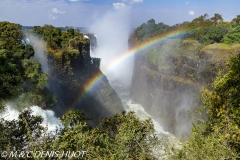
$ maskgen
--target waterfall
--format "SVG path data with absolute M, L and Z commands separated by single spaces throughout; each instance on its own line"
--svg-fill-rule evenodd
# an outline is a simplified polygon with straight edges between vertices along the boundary
M 49 110 L 44 110 L 37 106 L 30 106 L 32 107 L 28 107 L 33 111 L 32 114 L 32 115 L 37 116 L 41 116 L 43 119 L 42 126 L 45 127 L 47 126 L 48 128 L 48 132 L 55 131 L 57 127 L 62 127 L 60 119 L 56 117 L 53 111 Z M 4 118 L 2 119 L 10 121 L 13 120 L 17 120 L 19 116 L 20 112 L 12 107 L 10 106 L 12 105 L 6 105 L 5 111 L 0 114 L 0 118 Z
M 131 100 L 130 93 L 129 89 L 126 88 L 117 81 L 112 81 L 114 82 L 110 82 L 110 84 L 114 89 L 117 93 L 121 100 L 124 108 L 126 112 L 133 111 L 135 112 L 136 116 L 137 117 L 141 120 L 145 120 L 149 118 L 151 118 L 155 129 L 155 133 L 158 137 L 159 139 L 163 139 L 168 145 L 170 147 L 174 146 L 176 148 L 180 148 L 181 146 L 181 144 L 179 140 L 172 134 L 163 130 L 162 126 L 147 113 L 144 109 L 144 107 L 139 104 L 138 104 Z M 160 151 L 163 152 L 163 151 L 164 150 Z

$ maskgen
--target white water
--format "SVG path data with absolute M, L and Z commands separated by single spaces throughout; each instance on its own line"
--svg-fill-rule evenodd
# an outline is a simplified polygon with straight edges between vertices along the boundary
M 130 97 L 130 93 L 129 89 L 123 88 L 125 87 L 118 82 L 116 81 L 113 82 L 110 82 L 110 84 L 115 91 L 116 91 L 122 102 L 124 108 L 127 112 L 132 111 L 134 111 L 137 117 L 141 120 L 145 120 L 149 118 L 151 118 L 154 125 L 155 130 L 155 134 L 159 137 L 158 138 L 165 140 L 165 141 L 170 148 L 174 146 L 176 148 L 182 147 L 178 139 L 172 134 L 163 130 L 162 126 L 155 120 L 145 111 L 143 106 L 132 101 Z M 159 154 L 164 154 L 163 152 L 165 151 L 161 150 L 160 152 L 162 152 Z
M 53 111 L 49 110 L 44 110 L 37 106 L 31 106 L 30 108 L 33 112 L 32 111 L 32 115 L 37 116 L 41 116 L 43 119 L 42 126 L 46 127 L 47 125 L 49 133 L 51 131 L 55 131 L 58 126 L 58 128 L 62 127 L 61 123 L 59 118 L 55 117 L 55 115 Z M 13 120 L 17 120 L 20 113 L 19 111 L 13 108 L 9 105 L 6 105 L 6 110 L 2 113 L 0 114 L 0 118 L 3 118 L 5 120 L 9 120 L 9 121 Z

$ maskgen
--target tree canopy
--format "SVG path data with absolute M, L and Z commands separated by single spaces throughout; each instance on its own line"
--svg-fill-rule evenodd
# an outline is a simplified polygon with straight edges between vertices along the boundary
M 18 98 L 17 105 L 24 107 L 27 104 L 25 103 L 38 105 L 44 107 L 49 107 L 52 105 L 53 101 L 50 103 L 46 103 L 47 97 L 52 97 L 50 92 L 46 87 L 47 83 L 47 79 L 46 74 L 42 72 L 41 66 L 34 58 L 34 51 L 32 45 L 24 45 L 22 42 L 24 35 L 19 24 L 16 24 L 8 22 L 0 22 L 0 66 L 1 64 L 0 73 L 0 101 L 7 101 Z

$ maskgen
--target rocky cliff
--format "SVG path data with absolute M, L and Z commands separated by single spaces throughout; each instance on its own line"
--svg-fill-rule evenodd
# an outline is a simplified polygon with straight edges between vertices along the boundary
M 192 114 L 200 105 L 199 96 L 201 87 L 210 83 L 216 77 L 219 67 L 229 58 L 231 53 L 235 54 L 235 50 L 239 50 L 239 46 L 220 44 L 214 44 L 206 46 L 200 44 L 194 40 L 170 39 L 157 44 L 136 54 L 131 89 L 131 95 L 134 101 L 143 105 L 146 111 L 150 113 L 164 128 L 166 130 L 182 138 L 186 137 L 191 128 L 191 123 L 193 119 L 190 115 L 189 110 Z
M 108 82 L 107 78 L 102 73 L 99 68 L 100 64 L 100 59 L 90 57 L 90 42 L 88 38 L 80 37 L 69 40 L 69 47 L 64 50 L 58 52 L 54 51 L 48 50 L 48 54 L 49 78 L 49 87 L 53 92 L 57 99 L 57 103 L 54 109 L 58 116 L 60 116 L 65 113 L 71 109 L 80 109 L 85 111 L 86 115 L 95 118 L 90 123 L 94 124 L 98 123 L 99 118 L 108 117 L 120 112 L 123 110 L 122 104 L 120 99 L 116 93 L 111 87 Z M 98 81 L 93 90 L 86 92 L 85 85 L 92 81 L 94 76 L 99 75 L 103 78 Z

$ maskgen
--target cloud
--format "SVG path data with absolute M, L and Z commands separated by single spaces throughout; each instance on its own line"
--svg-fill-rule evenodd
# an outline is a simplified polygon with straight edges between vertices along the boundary
M 69 0 L 69 2 L 80 2 L 87 1 L 91 1 L 89 0 Z
M 125 3 L 124 3 L 116 2 L 118 3 L 113 3 L 113 7 L 116 9 L 121 9 L 126 7 Z
M 56 8 L 53 8 L 52 11 L 53 13 L 58 14 L 64 14 L 66 12 L 64 11 L 60 11 Z
M 142 0 L 122 0 L 122 2 L 128 2 L 129 4 L 138 3 L 142 3 L 144 1 Z
M 54 15 L 50 14 L 49 15 L 49 19 L 54 20 L 58 19 L 58 17 Z
M 186 2 L 186 5 L 190 4 L 188 3 L 190 2 Z
M 143 2 L 143 0 L 132 0 L 132 3 L 139 3 Z
M 113 3 L 113 7 L 116 9 L 120 9 L 128 7 L 129 8 L 131 8 L 131 5 L 135 3 L 140 3 L 144 1 L 142 0 L 121 0 L 121 2 Z
M 194 15 L 195 14 L 194 11 L 189 11 L 188 14 L 190 15 Z

